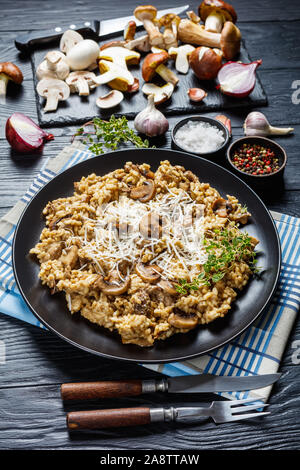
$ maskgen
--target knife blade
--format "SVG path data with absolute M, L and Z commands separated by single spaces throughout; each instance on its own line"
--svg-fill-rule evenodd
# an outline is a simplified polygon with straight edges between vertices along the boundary
M 96 20 L 90 21 L 86 21 L 83 23 L 76 23 L 57 26 L 51 30 L 40 31 L 32 32 L 28 34 L 24 34 L 16 38 L 15 43 L 16 48 L 22 52 L 28 52 L 28 50 L 37 46 L 48 44 L 56 40 L 58 40 L 67 29 L 72 29 L 77 31 L 83 35 L 98 40 L 107 38 L 117 33 L 122 33 L 125 27 L 129 21 L 133 20 L 137 23 L 137 28 L 141 28 L 142 24 L 140 21 L 136 20 L 134 15 L 124 17 L 100 21 Z M 184 6 L 167 9 L 159 10 L 157 14 L 159 17 L 169 13 L 173 13 L 179 15 L 189 8 L 189 4 Z
M 179 393 L 201 393 L 235 391 L 243 391 L 262 388 L 272 384 L 280 378 L 281 373 L 276 373 L 257 376 L 216 376 L 209 374 L 201 374 L 197 375 L 173 377 L 165 379 L 155 380 L 132 380 L 110 381 L 85 382 L 77 383 L 66 383 L 61 385 L 61 395 L 63 400 L 82 400 L 108 398 L 131 396 L 137 396 L 146 393 L 160 392 Z

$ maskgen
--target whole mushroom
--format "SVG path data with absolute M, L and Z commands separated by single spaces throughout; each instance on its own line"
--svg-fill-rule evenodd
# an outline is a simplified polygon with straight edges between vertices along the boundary
M 210 80 L 216 78 L 217 75 L 222 65 L 222 52 L 218 49 L 213 49 L 206 47 L 202 46 L 197 48 L 191 53 L 189 61 L 192 69 L 197 77 L 201 80 Z
M 70 70 L 69 66 L 66 61 L 66 56 L 62 52 L 58 51 L 51 51 L 47 53 L 43 62 L 41 62 L 37 68 L 37 75 L 38 81 L 45 77 L 49 77 L 56 78 L 63 80 L 65 80 L 69 74 Z
M 167 82 L 171 83 L 175 86 L 179 80 L 177 76 L 169 69 L 164 65 L 167 61 L 169 57 L 168 53 L 162 49 L 160 52 L 148 54 L 145 58 L 142 67 L 142 74 L 143 78 L 146 82 L 150 82 L 153 77 L 157 73 Z
M 154 23 L 157 15 L 157 10 L 154 6 L 150 5 L 144 6 L 139 6 L 134 10 L 134 14 L 137 19 L 143 23 L 144 27 L 148 34 L 150 43 L 151 45 L 160 47 L 164 47 L 164 39 L 162 34 L 159 30 Z
M 88 69 L 92 67 L 96 68 L 97 64 L 97 60 L 99 55 L 99 45 L 95 41 L 88 39 L 81 41 L 75 45 L 68 51 L 66 56 L 66 60 L 69 65 L 71 70 L 84 70 Z
M 178 26 L 178 35 L 180 40 L 184 43 L 192 44 L 221 49 L 224 56 L 227 60 L 233 59 L 238 53 L 240 49 L 241 35 L 240 31 L 232 22 L 228 21 L 225 23 L 221 33 L 213 33 L 205 30 L 203 26 L 197 24 L 189 20 L 183 19 Z
M 226 21 L 230 21 L 236 24 L 237 16 L 233 6 L 221 0 L 203 0 L 199 7 L 199 14 L 201 18 L 205 23 L 205 30 L 212 32 L 219 33 L 222 31 L 223 26 Z
M 44 112 L 53 111 L 57 110 L 58 102 L 63 101 L 68 99 L 70 94 L 70 89 L 68 85 L 63 81 L 58 79 L 50 78 L 44 78 L 38 82 L 37 86 L 37 90 L 38 94 L 46 99 L 46 104 L 44 108 Z
M 15 83 L 19 85 L 23 82 L 23 75 L 20 69 L 14 64 L 10 62 L 4 62 L 0 63 L 0 99 L 3 103 L 5 101 L 6 95 L 7 85 L 9 81 L 13 81 Z

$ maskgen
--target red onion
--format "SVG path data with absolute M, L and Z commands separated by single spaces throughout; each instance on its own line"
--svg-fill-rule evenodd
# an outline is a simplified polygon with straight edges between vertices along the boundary
M 257 67 L 262 64 L 262 60 L 258 60 L 248 64 L 245 64 L 237 62 L 228 62 L 222 66 L 218 74 L 218 78 L 219 84 L 217 87 L 223 93 L 227 95 L 239 98 L 242 98 L 247 96 L 251 93 L 255 86 L 256 80 L 256 75 L 255 75 Z
M 53 140 L 54 138 L 53 134 L 49 134 L 39 127 L 37 125 L 33 120 L 26 116 L 21 113 L 16 112 L 9 117 L 6 123 L 6 138 L 9 143 L 13 149 L 19 152 L 26 153 L 34 151 L 38 149 L 42 146 L 45 141 Z

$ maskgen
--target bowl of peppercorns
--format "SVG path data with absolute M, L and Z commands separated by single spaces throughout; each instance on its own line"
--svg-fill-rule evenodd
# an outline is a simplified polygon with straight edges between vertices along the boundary
M 287 155 L 283 148 L 277 143 L 265 137 L 253 136 L 249 136 L 238 139 L 231 144 L 227 151 L 227 161 L 231 169 L 247 183 L 257 185 L 264 185 L 269 182 L 273 184 L 275 180 L 281 179 L 287 162 Z

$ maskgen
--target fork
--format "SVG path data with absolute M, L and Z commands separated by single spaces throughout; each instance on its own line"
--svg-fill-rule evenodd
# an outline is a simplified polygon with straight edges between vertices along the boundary
M 212 418 L 216 424 L 260 417 L 271 413 L 268 412 L 258 412 L 250 413 L 248 412 L 269 406 L 261 403 L 245 406 L 248 403 L 253 403 L 258 400 L 251 398 L 246 399 L 231 401 L 213 401 L 209 407 L 180 407 L 158 408 L 142 407 L 96 410 L 68 412 L 67 417 L 67 425 L 70 430 L 83 429 L 94 429 L 129 426 L 143 425 L 155 422 L 168 422 L 172 421 L 181 422 L 192 422 L 203 417 Z

